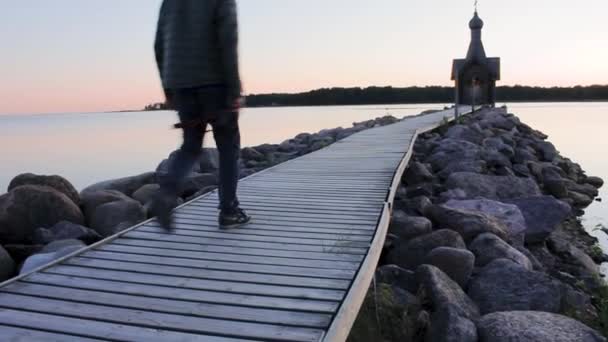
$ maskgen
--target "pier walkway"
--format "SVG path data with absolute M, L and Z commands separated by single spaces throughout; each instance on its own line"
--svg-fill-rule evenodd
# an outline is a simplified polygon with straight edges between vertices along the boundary
M 239 195 L 244 207 L 255 219 L 247 228 L 230 231 L 217 230 L 217 193 L 210 193 L 176 209 L 177 228 L 173 234 L 164 234 L 157 222 L 151 220 L 30 273 L 3 284 L 0 288 L 0 341 L 303 341 L 345 341 L 369 288 L 382 248 L 388 227 L 392 202 L 418 133 L 432 129 L 453 116 L 452 110 L 409 118 L 393 125 L 370 129 L 351 136 L 326 148 L 271 168 L 242 180 L 239 186 Z

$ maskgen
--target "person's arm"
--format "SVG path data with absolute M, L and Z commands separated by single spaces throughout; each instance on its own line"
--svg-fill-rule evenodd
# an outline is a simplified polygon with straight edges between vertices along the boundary
M 242 88 L 239 70 L 238 45 L 238 28 L 236 0 L 218 0 L 217 17 L 217 25 L 218 39 L 220 47 L 226 86 L 228 87 L 228 97 L 229 105 L 234 105 L 241 96 Z

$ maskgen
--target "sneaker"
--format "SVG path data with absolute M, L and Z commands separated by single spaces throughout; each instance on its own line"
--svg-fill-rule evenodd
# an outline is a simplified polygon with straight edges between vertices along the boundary
M 219 223 L 220 229 L 227 229 L 236 228 L 247 224 L 251 221 L 251 217 L 247 215 L 245 211 L 241 208 L 237 208 L 230 212 L 222 211 L 219 216 Z
M 152 203 L 150 209 L 153 215 L 156 216 L 162 228 L 168 231 L 174 230 L 173 221 L 172 211 L 177 205 L 176 199 L 168 195 L 160 194 L 154 198 Z

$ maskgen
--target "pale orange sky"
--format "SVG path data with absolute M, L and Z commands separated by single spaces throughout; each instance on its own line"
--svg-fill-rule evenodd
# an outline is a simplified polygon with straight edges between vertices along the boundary
M 287 92 L 304 91 L 321 87 L 385 85 L 401 86 L 449 85 L 451 60 L 465 55 L 469 39 L 468 22 L 472 15 L 472 1 L 452 0 L 432 0 L 421 2 L 397 0 L 337 0 L 327 1 L 241 0 L 239 4 L 241 23 L 241 62 L 246 93 Z M 0 55 L 0 114 L 15 113 L 82 112 L 142 108 L 145 104 L 161 100 L 161 94 L 152 48 L 159 0 L 92 0 L 16 1 L 0 0 L 3 16 L 0 26 L 3 51 Z M 503 65 L 501 85 L 519 84 L 549 86 L 608 84 L 608 22 L 604 18 L 608 10 L 608 2 L 604 0 L 581 0 L 576 2 L 563 0 L 515 0 L 504 2 L 481 0 L 480 15 L 486 23 L 483 36 L 488 55 L 501 57 Z

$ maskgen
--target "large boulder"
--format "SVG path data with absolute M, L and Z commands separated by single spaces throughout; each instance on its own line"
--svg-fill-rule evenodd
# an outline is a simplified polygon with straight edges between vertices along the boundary
M 200 173 L 217 173 L 219 169 L 220 162 L 219 161 L 219 151 L 215 148 L 203 148 L 201 154 L 199 158 L 199 165 Z
M 492 233 L 504 239 L 509 239 L 508 229 L 506 225 L 494 217 L 484 214 L 478 211 L 451 208 L 444 205 L 434 205 L 427 209 L 428 216 L 435 222 L 437 226 L 448 228 L 461 234 L 466 242 L 470 242 L 479 235 L 485 233 Z
M 400 244 L 390 251 L 388 257 L 391 263 L 395 264 L 407 269 L 412 269 L 422 264 L 426 255 L 434 249 L 440 247 L 451 247 L 465 249 L 466 246 L 460 235 L 456 231 L 444 229 L 445 230 L 439 230 L 432 233 L 415 238 L 406 243 Z
M 565 202 L 558 200 L 551 196 L 538 196 L 532 197 L 518 198 L 505 201 L 517 206 L 521 211 L 526 222 L 525 239 L 527 243 L 542 243 L 571 213 L 571 207 Z
M 473 271 L 475 263 L 475 255 L 468 250 L 448 247 L 438 247 L 430 252 L 425 258 L 424 264 L 432 265 L 440 269 L 463 288 L 465 288 Z
M 92 191 L 83 193 L 82 200 L 82 208 L 88 223 L 90 224 L 90 221 L 96 209 L 100 206 L 107 203 L 124 200 L 125 202 L 132 199 L 119 191 L 113 190 L 99 190 L 97 191 Z
M 479 306 L 483 314 L 502 311 L 529 310 L 556 312 L 560 310 L 562 296 L 559 283 L 544 273 L 529 270 L 513 261 L 505 259 L 497 259 L 486 266 L 469 283 L 468 294 Z
M 459 285 L 437 267 L 430 265 L 421 265 L 416 271 L 416 275 L 421 287 L 428 298 L 434 312 L 450 308 L 454 309 L 456 314 L 462 317 L 473 320 L 478 318 L 479 314 L 479 310 L 477 306 L 466 294 Z
M 13 259 L 5 249 L 0 245 L 0 283 L 5 281 L 12 277 L 15 273 L 15 263 Z
M 241 155 L 242 159 L 247 160 L 251 160 L 261 162 L 265 160 L 265 158 L 264 154 L 258 151 L 254 148 L 248 147 L 241 149 Z
M 409 165 L 406 171 L 404 177 L 404 181 L 408 184 L 416 184 L 430 181 L 433 179 L 433 175 L 424 164 L 418 162 L 414 162 Z
M 589 184 L 593 186 L 598 189 L 604 186 L 604 181 L 602 178 L 593 176 L 590 176 L 585 178 L 585 183 Z
M 376 279 L 378 282 L 395 286 L 410 292 L 415 293 L 418 291 L 418 285 L 415 274 L 414 272 L 402 268 L 396 265 L 386 265 L 378 268 L 375 273 Z
M 92 193 L 104 190 L 113 190 L 118 191 L 128 196 L 130 196 L 138 189 L 147 184 L 152 184 L 157 182 L 157 174 L 154 172 L 148 172 L 140 175 L 105 181 L 86 187 L 81 193 L 81 197 L 84 197 Z
M 482 317 L 477 323 L 479 338 L 479 342 L 597 342 L 605 342 L 606 340 L 600 333 L 573 319 L 563 316 L 546 312 L 532 311 L 513 311 L 511 312 L 499 312 L 490 314 Z
M 41 244 L 45 245 L 57 240 L 74 239 L 80 240 L 88 244 L 95 243 L 103 238 L 95 231 L 89 228 L 80 225 L 65 221 L 63 221 L 58 223 L 50 228 L 39 228 L 34 231 L 34 234 L 32 239 L 34 244 Z
M 186 198 L 191 196 L 201 190 L 210 187 L 218 185 L 218 179 L 216 175 L 211 173 L 207 173 L 205 174 L 193 174 L 186 178 L 183 182 L 180 187 L 180 197 Z
M 404 240 L 409 240 L 416 237 L 427 234 L 432 233 L 432 225 L 431 221 L 424 217 L 410 216 L 404 214 L 399 211 L 395 211 L 389 227 L 389 232 Z
M 446 138 L 456 139 L 468 141 L 477 145 L 481 144 L 485 138 L 484 133 L 479 129 L 475 129 L 478 128 L 473 126 L 459 125 L 455 125 L 448 129 L 445 135 Z
M 479 235 L 470 245 L 469 248 L 475 255 L 476 266 L 483 267 L 497 259 L 508 259 L 522 266 L 528 270 L 532 270 L 533 266 L 530 260 L 518 250 L 508 244 L 494 234 L 487 233 Z
M 75 188 L 69 181 L 62 177 L 57 175 L 45 176 L 47 175 L 38 175 L 30 173 L 26 173 L 17 176 L 11 181 L 8 187 L 9 192 L 15 188 L 25 185 L 48 186 L 62 193 L 72 200 L 77 206 L 80 202 L 80 197 L 78 192 Z
M 113 235 L 118 232 L 118 226 L 126 227 L 134 225 L 145 220 L 146 218 L 146 212 L 144 208 L 139 202 L 132 200 L 122 200 L 104 204 L 98 207 L 95 211 L 91 219 L 91 228 L 98 232 L 101 236 L 106 237 Z
M 69 197 L 53 188 L 44 186 L 28 185 L 15 188 L 10 192 L 0 197 L 0 244 L 30 242 L 35 229 L 39 227 L 50 227 L 61 221 L 67 221 L 79 224 L 84 224 L 84 217 L 80 209 Z
M 144 205 L 152 201 L 159 192 L 160 190 L 160 184 L 148 184 L 143 186 L 139 189 L 133 193 L 132 198 L 136 200 L 141 204 Z
M 444 206 L 455 209 L 460 209 L 480 212 L 496 219 L 501 222 L 506 226 L 508 235 L 513 236 L 520 234 L 526 230 L 526 222 L 524 217 L 518 206 L 501 202 L 480 198 L 482 199 L 466 200 L 451 200 L 444 204 Z
M 460 172 L 483 173 L 487 168 L 487 163 L 483 160 L 476 160 L 456 160 L 446 165 L 437 175 L 441 180 L 446 180 L 451 174 Z
M 427 330 L 426 341 L 431 342 L 478 342 L 477 329 L 475 325 L 471 320 L 459 315 L 457 310 L 451 307 L 446 307 L 432 314 L 430 328 Z
M 536 182 L 528 178 L 522 178 L 514 176 L 501 176 L 483 175 L 475 173 L 461 172 L 450 175 L 446 182 L 446 187 L 449 189 L 459 188 L 464 190 L 470 197 L 482 197 L 501 200 L 513 198 L 536 196 L 541 194 L 540 190 Z
M 481 151 L 479 146 L 470 142 L 463 140 L 446 138 L 438 142 L 427 161 L 432 165 L 433 169 L 439 171 L 444 169 L 449 165 L 455 163 L 459 163 L 467 161 L 469 162 L 479 160 Z

